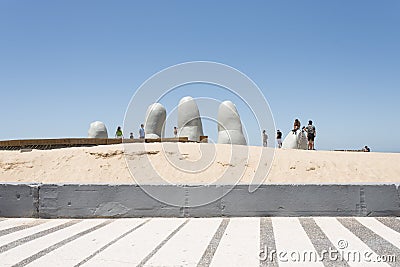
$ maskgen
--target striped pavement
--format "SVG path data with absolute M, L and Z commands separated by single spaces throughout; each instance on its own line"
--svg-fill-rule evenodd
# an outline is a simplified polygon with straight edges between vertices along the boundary
M 50 219 L 0 218 L 0 266 L 159 266 L 400 266 L 400 219 L 394 218 L 345 217 L 340 218 L 330 217 L 268 217 L 262 218 L 252 217 L 250 218 L 151 218 L 111 219 Z

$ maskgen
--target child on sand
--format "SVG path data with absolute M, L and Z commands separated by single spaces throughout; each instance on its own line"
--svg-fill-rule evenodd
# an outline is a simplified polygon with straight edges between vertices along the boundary
M 139 135 L 140 139 L 144 139 L 145 137 L 145 133 L 144 126 L 145 125 L 141 124 L 141 128 L 139 130 Z
M 116 132 L 115 137 L 118 138 L 122 138 L 123 136 L 123 134 L 120 126 L 118 126 Z

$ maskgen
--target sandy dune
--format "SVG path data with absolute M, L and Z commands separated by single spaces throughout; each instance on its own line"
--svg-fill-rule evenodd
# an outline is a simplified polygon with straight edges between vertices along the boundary
M 390 153 L 372 153 L 286 150 L 257 147 L 238 146 L 186 143 L 152 143 L 146 144 L 115 145 L 81 148 L 69 148 L 43 151 L 35 150 L 30 152 L 8 151 L 0 151 L 0 182 L 80 183 L 116 183 L 120 184 L 139 183 L 149 184 L 168 183 L 176 184 L 249 183 L 253 181 L 266 183 L 400 183 L 400 154 Z M 267 174 L 272 162 L 272 167 L 267 177 Z

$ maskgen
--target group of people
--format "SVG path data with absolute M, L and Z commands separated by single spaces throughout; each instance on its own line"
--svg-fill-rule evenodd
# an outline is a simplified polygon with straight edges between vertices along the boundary
M 311 120 L 309 120 L 307 126 L 302 126 L 304 127 L 300 130 L 307 134 L 308 146 L 308 150 L 315 150 L 315 146 L 314 143 L 316 135 L 316 129 Z M 282 133 L 278 128 L 276 135 L 276 137 L 278 148 L 282 148 Z M 301 124 L 299 120 L 300 119 L 295 119 L 292 132 L 295 134 L 301 128 Z M 267 148 L 268 135 L 266 134 L 266 130 L 263 130 L 262 134 L 262 138 L 263 146 Z
M 144 140 L 145 136 L 144 124 L 141 124 L 139 130 L 139 138 Z M 118 126 L 115 134 L 115 138 L 123 138 L 123 134 L 122 130 L 120 126 Z M 173 132 L 175 138 L 177 137 L 178 133 L 178 128 L 176 127 L 174 127 Z M 129 138 L 132 139 L 134 139 L 134 135 L 132 131 Z
M 307 127 L 304 126 L 301 130 L 307 133 L 308 145 L 308 150 L 315 150 L 314 143 L 314 142 L 316 135 L 316 129 L 311 120 L 309 120 Z M 276 135 L 277 145 L 278 143 L 278 148 L 282 148 L 282 133 L 278 128 Z M 266 133 L 266 130 L 263 130 L 262 134 L 262 138 L 263 146 L 267 148 L 268 136 Z M 294 124 L 294 126 L 292 132 L 295 133 L 300 129 L 301 125 L 299 119 L 295 119 Z M 145 138 L 145 133 L 144 126 L 142 123 L 140 126 L 139 132 L 139 136 L 140 140 Z M 116 138 L 123 138 L 123 134 L 122 130 L 120 126 L 118 126 L 115 135 Z M 176 138 L 178 134 L 178 130 L 175 126 L 173 130 L 174 136 Z M 131 131 L 129 139 L 134 139 L 134 135 Z
M 315 150 L 315 143 L 314 145 L 316 134 L 316 129 L 311 120 L 309 120 L 307 126 L 303 126 L 301 130 L 307 134 L 308 146 L 308 150 Z M 282 148 L 282 133 L 278 128 L 276 135 L 276 137 L 278 148 Z M 301 125 L 299 119 L 295 119 L 292 131 L 294 135 L 300 129 Z M 268 137 L 265 130 L 263 130 L 262 135 L 262 142 L 264 147 L 267 147 Z M 144 125 L 141 123 L 139 131 L 139 138 L 144 140 L 145 134 Z M 123 134 L 122 130 L 120 126 L 118 126 L 115 135 L 116 138 L 123 138 Z M 178 134 L 178 128 L 174 126 L 173 132 L 175 139 Z M 364 152 L 370 152 L 370 148 L 366 145 L 363 149 Z M 134 139 L 134 135 L 131 131 L 129 139 Z
M 282 146 L 282 132 L 279 130 L 277 130 L 276 138 L 277 140 L 278 147 L 281 148 Z M 267 133 L 266 135 L 266 130 L 263 130 L 262 134 L 262 138 L 263 146 L 266 147 L 267 147 L 268 137 Z
M 139 133 L 139 137 L 140 139 L 144 139 L 145 137 L 145 133 L 144 126 L 142 123 L 140 126 Z M 115 134 L 115 138 L 123 138 L 123 134 L 122 130 L 120 126 L 118 126 Z M 130 136 L 129 137 L 130 139 L 134 139 L 134 135 L 133 132 L 130 132 Z

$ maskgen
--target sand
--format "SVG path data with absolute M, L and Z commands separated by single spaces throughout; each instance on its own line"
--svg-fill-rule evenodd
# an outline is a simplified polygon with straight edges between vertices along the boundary
M 289 150 L 255 147 L 188 143 L 183 144 L 163 143 L 144 144 L 114 145 L 79 148 L 71 148 L 48 150 L 34 150 L 30 152 L 10 151 L 0 151 L 0 182 L 69 183 L 155 184 L 163 183 L 182 184 L 240 183 L 245 184 L 252 182 L 256 173 L 257 182 L 267 183 L 319 183 L 400 183 L 400 154 L 394 153 L 375 153 Z

